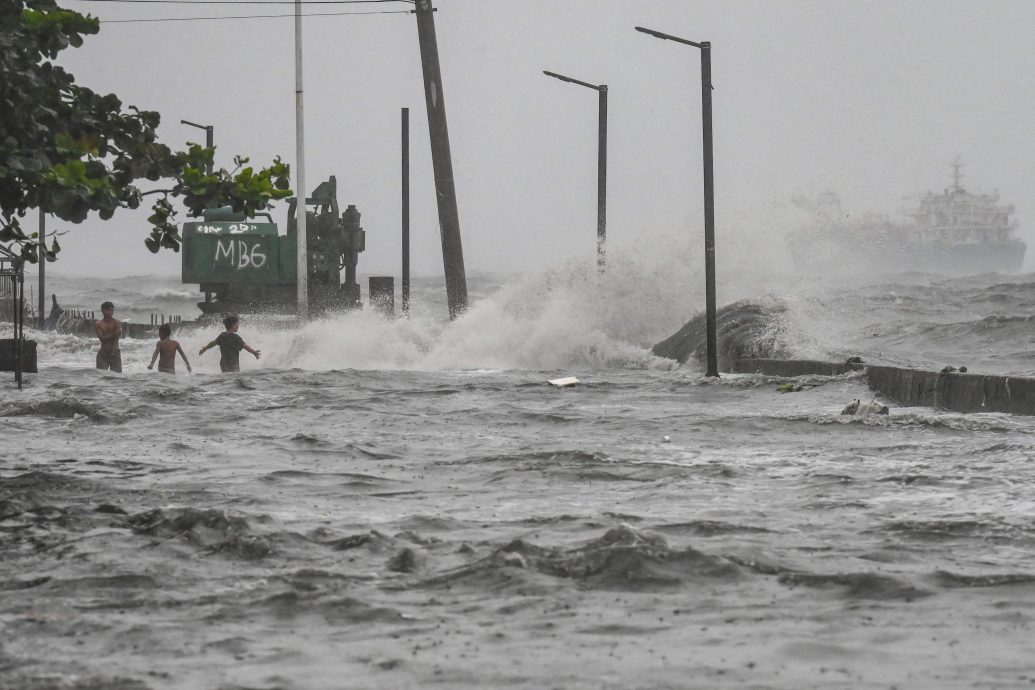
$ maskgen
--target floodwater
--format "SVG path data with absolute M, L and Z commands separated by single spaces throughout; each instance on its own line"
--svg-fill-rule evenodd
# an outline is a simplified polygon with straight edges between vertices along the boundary
M 801 378 L 802 392 L 778 393 L 782 379 L 726 375 L 717 381 L 649 354 L 649 345 L 674 332 L 690 315 L 671 308 L 693 290 L 675 280 L 656 287 L 574 271 L 476 285 L 473 310 L 456 324 L 442 323 L 439 294 L 424 289 L 412 318 L 388 321 L 367 312 L 336 317 L 288 333 L 246 316 L 240 334 L 265 357 L 242 356 L 241 374 L 219 375 L 216 352 L 196 357 L 218 328 L 181 335 L 196 374 L 165 377 L 145 370 L 153 342 L 125 341 L 125 375 L 92 371 L 93 341 L 37 332 L 42 369 L 20 393 L 8 382 L 0 390 L 0 688 L 250 688 L 1010 688 L 1035 686 L 1031 655 L 1035 594 L 1035 418 L 893 407 L 889 415 L 855 419 L 839 414 L 846 402 L 871 396 L 859 376 Z M 743 286 L 740 291 L 782 306 L 770 333 L 781 355 L 956 366 L 993 373 L 1034 374 L 1030 322 L 1035 277 L 988 276 L 952 281 L 930 276 L 903 276 L 852 290 L 792 285 L 773 292 Z M 124 308 L 177 299 L 185 314 L 195 296 L 143 280 L 120 282 Z M 79 281 L 82 307 L 91 308 L 115 288 Z M 582 380 L 572 388 L 551 388 L 544 381 L 569 374 Z

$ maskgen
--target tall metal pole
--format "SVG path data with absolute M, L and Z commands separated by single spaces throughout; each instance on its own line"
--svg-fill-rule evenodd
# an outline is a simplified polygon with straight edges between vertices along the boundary
M 598 91 L 598 202 L 597 225 L 597 262 L 599 270 L 603 270 L 606 262 L 606 192 L 607 158 L 607 101 L 608 89 L 607 85 L 596 85 L 553 72 L 544 69 L 544 74 L 562 81 L 579 85 Z
M 606 262 L 606 189 L 607 167 L 607 108 L 608 88 L 605 84 L 598 87 L 599 101 L 598 152 L 598 187 L 597 260 L 598 268 L 603 269 Z
M 206 147 L 210 149 L 214 148 L 214 126 L 210 125 L 205 127 L 206 135 Z M 208 175 L 212 176 L 214 165 L 211 161 L 206 166 Z
M 15 319 L 16 319 L 14 331 L 15 343 L 15 355 L 16 359 L 15 370 L 15 374 L 19 390 L 22 390 L 23 373 L 24 331 L 24 274 L 20 271 L 17 276 L 17 280 L 12 291 L 15 295 L 16 300 L 15 307 Z
M 38 299 L 40 323 L 39 327 L 42 332 L 46 319 L 45 308 L 45 276 L 46 254 L 46 242 L 45 213 L 42 207 L 39 208 L 39 227 L 38 231 L 39 243 L 39 294 Z
M 698 48 L 701 52 L 702 126 L 705 210 L 705 262 L 706 284 L 706 332 L 707 348 L 706 377 L 718 377 L 717 354 L 714 220 L 714 194 L 712 116 L 711 51 L 711 42 L 696 42 L 642 27 L 634 27 L 638 31 L 665 40 L 669 40 Z
M 296 241 L 297 305 L 297 315 L 300 321 L 308 320 L 308 263 L 307 240 L 307 216 L 304 151 L 303 75 L 302 66 L 302 9 L 301 0 L 295 0 L 295 83 L 296 105 L 296 218 L 297 222 Z
M 429 127 L 447 294 L 450 318 L 455 319 L 467 310 L 468 298 L 455 188 L 452 166 L 440 65 L 431 0 L 416 0 L 416 12 Z
M 212 149 L 214 146 L 214 126 L 210 125 L 203 125 L 182 119 L 181 119 L 180 123 L 186 125 L 205 130 L 206 134 L 206 148 Z M 213 171 L 213 162 L 210 161 L 206 166 L 206 171 L 208 175 L 212 175 Z
M 409 120 L 409 108 L 402 108 L 401 115 L 401 147 L 402 159 L 401 163 L 402 213 L 402 281 L 401 289 L 402 309 L 404 315 L 409 315 L 410 288 L 410 199 Z
M 705 219 L 706 318 L 707 354 L 707 366 L 706 377 L 719 377 L 717 359 L 715 258 L 714 207 L 713 142 L 712 113 L 711 56 L 711 42 L 702 42 L 700 46 L 701 56 L 702 113 Z

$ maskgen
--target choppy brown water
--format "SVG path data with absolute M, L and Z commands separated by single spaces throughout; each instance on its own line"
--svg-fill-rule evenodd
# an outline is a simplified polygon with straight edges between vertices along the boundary
M 596 368 L 573 372 L 585 382 L 571 390 L 546 387 L 550 373 L 531 370 L 429 372 L 258 370 L 227 376 L 108 375 L 73 367 L 51 367 L 20 394 L 0 388 L 0 687 L 7 688 L 643 688 L 993 688 L 1032 687 L 1031 628 L 1035 612 L 1033 419 L 894 409 L 889 417 L 849 421 L 837 414 L 847 400 L 868 395 L 858 378 L 818 379 L 821 386 L 792 394 L 777 393 L 775 379 L 730 376 L 711 384 L 688 372 Z

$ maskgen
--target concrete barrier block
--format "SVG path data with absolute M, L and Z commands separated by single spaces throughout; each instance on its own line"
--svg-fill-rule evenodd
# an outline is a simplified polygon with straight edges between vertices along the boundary
M 0 371 L 15 372 L 17 361 L 17 350 L 18 342 L 14 339 L 0 339 Z M 37 345 L 35 341 L 29 340 L 21 340 L 22 350 L 22 372 L 27 373 L 37 373 Z
M 734 362 L 731 367 L 733 373 L 754 373 L 772 376 L 794 377 L 808 375 L 834 376 L 865 368 L 868 387 L 904 407 L 932 407 L 965 413 L 982 412 L 1001 412 L 1035 416 L 1035 378 L 1011 377 L 952 372 L 939 372 L 902 367 L 867 365 L 855 363 L 808 360 L 741 359 Z

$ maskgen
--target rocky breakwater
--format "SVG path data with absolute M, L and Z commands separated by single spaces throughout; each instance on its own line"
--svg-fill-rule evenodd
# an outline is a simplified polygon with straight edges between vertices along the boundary
M 746 359 L 779 359 L 787 355 L 781 336 L 780 317 L 786 309 L 783 303 L 774 300 L 761 303 L 744 300 L 717 309 L 716 322 L 717 360 L 720 371 L 732 371 L 736 362 Z M 706 359 L 706 313 L 700 313 L 689 321 L 673 335 L 652 347 L 652 353 L 657 356 L 669 358 L 685 363 L 692 358 L 702 362 Z

